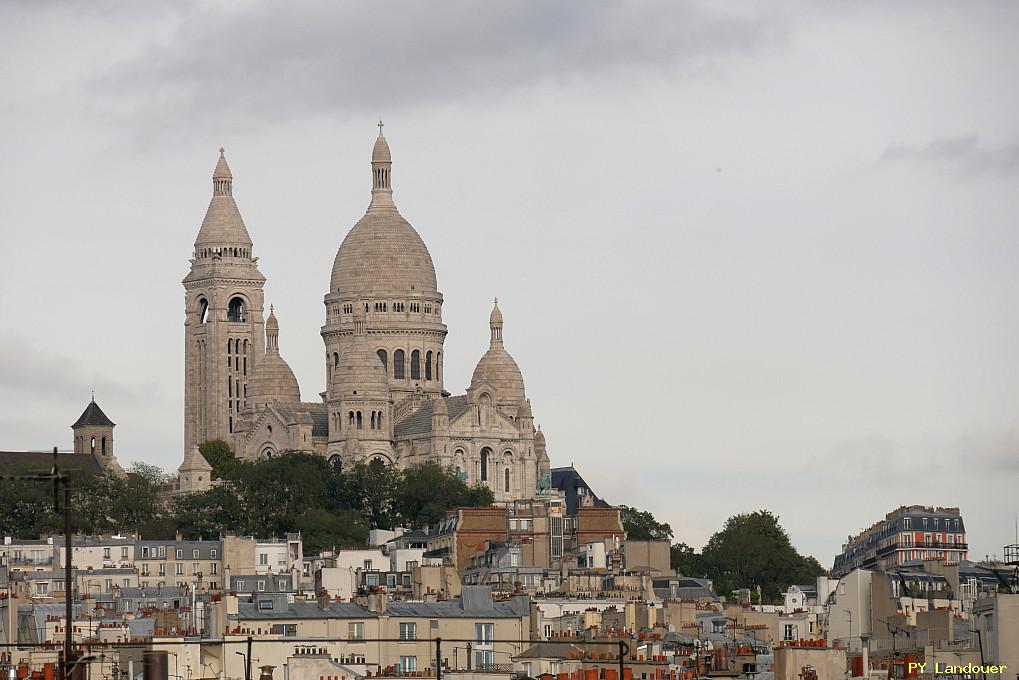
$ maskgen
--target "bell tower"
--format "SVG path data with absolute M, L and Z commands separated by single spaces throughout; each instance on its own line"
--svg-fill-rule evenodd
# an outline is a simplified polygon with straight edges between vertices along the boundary
M 255 371 L 254 360 L 265 355 L 263 321 L 263 289 L 266 279 L 259 271 L 252 250 L 252 242 L 232 194 L 232 175 L 222 150 L 213 175 L 212 197 L 195 243 L 190 270 L 183 282 L 185 290 L 185 362 L 184 453 L 210 439 L 223 439 L 236 448 L 234 433 L 238 430 L 241 414 L 248 406 L 248 385 Z

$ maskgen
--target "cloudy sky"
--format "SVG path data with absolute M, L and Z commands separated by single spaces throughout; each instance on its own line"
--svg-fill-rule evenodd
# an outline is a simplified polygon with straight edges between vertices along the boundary
M 435 3 L 10 3 L 0 4 L 0 449 L 70 447 L 70 429 L 92 390 L 117 427 L 117 455 L 175 469 L 182 455 L 183 287 L 190 251 L 209 199 L 218 147 L 226 146 L 240 205 L 281 323 L 281 347 L 309 400 L 323 388 L 320 328 L 334 250 L 368 204 L 370 150 L 380 116 L 393 149 L 395 199 L 429 246 L 446 301 L 447 388 L 462 391 L 487 344 L 490 301 L 496 294 L 506 317 L 506 346 L 518 360 L 554 465 L 574 464 L 605 499 L 651 510 L 674 527 L 677 539 L 700 547 L 730 514 L 762 508 L 775 511 L 799 548 L 829 565 L 843 540 L 901 504 L 959 505 L 967 521 L 973 556 L 995 553 L 1014 539 L 1019 481 L 1019 222 L 1019 4 L 1000 2 L 714 3 L 447 2 Z

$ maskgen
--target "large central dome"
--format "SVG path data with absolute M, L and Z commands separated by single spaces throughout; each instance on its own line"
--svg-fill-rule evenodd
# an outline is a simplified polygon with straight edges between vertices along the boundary
M 399 213 L 392 200 L 390 149 L 380 131 L 373 150 L 373 178 L 372 201 L 366 213 L 351 230 L 343 241 L 335 258 L 331 276 L 330 292 L 354 296 L 372 297 L 381 293 L 398 292 L 433 293 L 437 291 L 436 275 L 430 254 L 419 234 Z

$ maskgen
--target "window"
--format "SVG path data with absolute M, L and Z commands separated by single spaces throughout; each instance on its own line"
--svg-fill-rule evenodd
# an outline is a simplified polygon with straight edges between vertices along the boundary
M 158 549 L 158 557 L 162 558 L 166 556 L 166 547 L 164 546 L 159 546 Z
M 475 655 L 476 667 L 479 669 L 486 669 L 491 668 L 494 664 L 494 651 L 492 647 L 494 635 L 494 624 L 490 623 L 479 623 L 475 625 L 476 638 Z
M 265 581 L 263 580 L 258 580 L 257 583 L 257 590 L 261 592 L 265 591 Z
M 904 517 L 903 524 L 904 529 L 910 529 L 911 527 L 911 521 L 909 517 L 905 518 Z
M 273 624 L 270 631 L 274 634 L 280 634 L 284 637 L 297 637 L 297 624 Z
M 510 490 L 510 469 L 506 468 L 504 472 L 504 491 L 508 493 Z
M 105 587 L 105 592 L 109 592 L 112 590 L 113 586 L 113 579 L 111 578 L 107 578 L 104 583 Z
M 268 565 L 268 553 L 260 552 L 259 555 L 259 565 L 264 566 Z
M 239 297 L 235 297 L 230 300 L 228 308 L 227 320 L 230 322 L 245 322 L 246 320 L 245 307 L 243 299 Z
M 127 560 L 128 558 L 128 547 L 122 547 L 121 550 L 121 559 L 123 560 Z
M 481 450 L 480 473 L 480 480 L 483 482 L 488 481 L 488 471 L 489 457 L 491 453 L 491 448 L 486 447 Z
M 922 518 L 922 525 L 924 530 L 927 530 L 928 526 L 928 518 L 924 517 L 926 518 Z
M 428 351 L 426 354 L 425 365 L 425 381 L 432 381 L 432 352 Z
M 183 559 L 183 549 L 177 549 L 176 552 L 176 559 L 180 560 Z
M 388 373 L 388 355 L 385 349 L 377 349 L 377 354 L 383 366 L 384 370 Z
M 397 584 L 397 574 L 393 573 L 387 573 L 387 587 L 395 588 Z
M 420 363 L 420 350 L 414 350 L 411 354 L 411 363 L 410 370 L 411 374 L 410 376 L 412 380 L 420 380 L 421 376 Z
M 210 574 L 215 576 L 218 572 L 218 563 L 214 562 L 213 562 L 209 564 L 210 570 Z
M 403 350 L 399 349 L 393 352 L 393 377 L 396 379 L 405 379 L 405 354 Z
M 44 595 L 48 594 L 49 586 L 48 582 L 37 582 L 36 587 L 36 592 L 39 594 Z
M 165 576 L 166 574 L 166 564 L 164 563 L 159 563 L 158 568 L 158 572 L 159 576 Z
M 142 576 L 148 576 L 150 572 L 149 571 L 149 564 L 147 563 L 143 563 L 142 566 L 142 573 L 141 571 Z M 160 564 L 161 568 L 164 565 Z
M 364 570 L 367 571 L 371 571 L 372 569 L 372 560 L 368 559 L 369 560 L 364 560 Z
M 184 573 L 184 563 L 181 562 L 175 563 L 176 568 L 175 573 L 180 576 L 185 574 Z
M 416 672 L 416 657 L 412 656 L 400 656 L 400 674 L 411 674 Z
M 259 599 L 258 602 L 258 610 L 273 610 L 273 601 L 270 599 Z
M 216 549 L 211 549 L 210 552 L 209 558 L 212 559 L 217 559 L 217 557 L 218 553 Z
M 104 560 L 108 560 L 111 559 L 111 548 L 106 546 L 103 550 L 103 556 Z
M 141 550 L 141 556 L 143 559 L 149 557 L 149 548 L 145 546 L 143 546 Z
M 208 308 L 209 306 L 208 301 L 204 298 L 199 298 L 199 315 L 200 323 L 203 324 L 207 322 L 208 318 Z
M 784 624 L 783 640 L 790 641 L 796 639 L 795 635 L 796 633 L 796 626 L 789 624 Z
M 399 640 L 416 640 L 416 623 L 412 622 L 406 623 L 400 622 L 400 629 Z
M 348 640 L 364 640 L 364 622 L 348 622 Z
M 192 566 L 192 575 L 197 575 L 200 571 L 200 564 L 198 563 L 193 563 Z

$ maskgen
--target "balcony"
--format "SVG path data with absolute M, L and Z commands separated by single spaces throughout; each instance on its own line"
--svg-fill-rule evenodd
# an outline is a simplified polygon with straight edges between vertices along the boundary
M 23 556 L 18 557 L 10 557 L 10 566 L 29 566 L 33 567 L 38 566 L 45 566 L 52 565 L 54 562 L 53 557 L 41 557 L 35 558 Z

